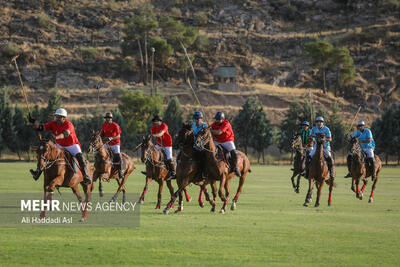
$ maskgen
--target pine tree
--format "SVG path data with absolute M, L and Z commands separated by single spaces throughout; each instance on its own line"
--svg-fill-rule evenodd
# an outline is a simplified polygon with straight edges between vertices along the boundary
M 20 108 L 16 107 L 15 106 L 15 110 L 13 118 L 13 128 L 15 135 L 16 142 L 12 152 L 16 152 L 19 158 L 20 161 L 21 159 L 21 153 L 24 152 L 29 152 L 30 144 L 29 140 L 31 139 L 31 134 L 32 132 L 30 131 L 32 127 L 25 122 L 23 112 Z
M 342 111 L 339 106 L 337 102 L 335 102 L 332 108 L 332 113 L 329 115 L 326 123 L 330 130 L 333 138 L 332 144 L 331 145 L 333 149 L 337 151 L 344 147 L 345 143 L 345 137 L 346 135 L 345 128 L 342 122 L 341 113 Z
M 182 124 L 183 120 L 183 110 L 177 97 L 176 96 L 171 99 L 164 113 L 164 122 L 168 125 L 171 136 L 175 136 L 178 132 Z
M 51 93 L 49 98 L 47 107 L 44 110 L 43 108 L 42 114 L 41 116 L 43 121 L 46 122 L 50 121 L 54 119 L 54 114 L 57 109 L 61 107 L 62 103 L 62 101 L 61 97 L 58 93 L 58 89 L 56 88 L 54 88 Z

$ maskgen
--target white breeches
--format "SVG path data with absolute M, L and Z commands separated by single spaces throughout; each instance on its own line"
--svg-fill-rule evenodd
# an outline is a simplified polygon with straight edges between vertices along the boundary
M 233 141 L 229 141 L 221 143 L 216 141 L 214 141 L 214 143 L 217 147 L 217 145 L 222 145 L 228 152 L 232 152 L 231 151 L 236 149 L 235 145 Z
M 159 150 L 163 150 L 165 152 L 167 159 L 168 160 L 172 159 L 172 147 L 162 147 L 158 145 L 155 145 L 156 149 Z
M 108 146 L 110 145 L 104 144 L 104 147 L 107 149 L 109 149 L 110 146 L 112 150 L 114 154 L 120 154 L 120 145 L 116 145 Z
M 67 150 L 72 156 L 75 156 L 77 154 L 82 153 L 80 146 L 77 144 L 76 144 L 69 146 L 64 147 L 58 144 L 56 144 L 57 147 L 61 149 L 63 148 Z

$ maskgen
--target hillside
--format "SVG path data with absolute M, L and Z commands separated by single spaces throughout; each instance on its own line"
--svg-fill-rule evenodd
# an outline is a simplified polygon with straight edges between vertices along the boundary
M 293 101 L 294 97 L 301 98 L 312 92 L 314 102 L 318 105 L 328 106 L 337 100 L 344 110 L 344 116 L 347 121 L 360 104 L 364 107 L 363 112 L 368 114 L 369 122 L 386 106 L 399 100 L 398 92 L 400 61 L 400 32 L 399 5 L 397 1 L 334 1 L 330 0 L 228 1 L 170 1 L 152 0 L 158 17 L 168 15 L 197 28 L 201 35 L 206 35 L 210 42 L 207 51 L 188 47 L 189 52 L 194 58 L 194 66 L 200 82 L 199 98 L 209 114 L 220 108 L 232 112 L 237 111 L 244 102 L 247 95 L 257 95 L 265 106 L 273 123 L 277 124 L 283 118 L 289 102 Z M 43 105 L 47 102 L 48 90 L 54 87 L 59 88 L 66 106 L 74 116 L 80 116 L 85 112 L 92 112 L 96 107 L 97 94 L 96 85 L 101 84 L 100 94 L 101 110 L 117 107 L 121 88 L 149 91 L 149 86 L 138 85 L 139 71 L 127 74 L 120 69 L 123 57 L 120 45 L 124 38 L 123 29 L 125 19 L 130 18 L 144 1 L 23 1 L 15 0 L 7 2 L 3 1 L 0 10 L 0 34 L 1 58 L 4 62 L 17 52 L 23 52 L 18 61 L 24 81 L 30 92 L 28 97 L 32 103 Z M 315 69 L 311 68 L 303 46 L 316 37 L 324 39 L 336 46 L 347 46 L 356 65 L 356 83 L 345 90 L 345 94 L 336 99 L 332 93 L 322 94 L 320 81 Z M 188 87 L 183 81 L 183 73 L 173 63 L 165 66 L 155 65 L 155 83 L 160 93 L 166 96 L 177 96 L 187 111 L 193 110 L 195 101 Z M 237 70 L 235 90 L 218 90 L 221 86 L 212 79 L 218 67 L 232 64 Z M 0 84 L 18 87 L 18 78 L 12 64 L 0 65 Z M 335 86 L 335 75 L 328 73 L 327 80 L 330 90 Z M 22 101 L 21 95 L 15 90 L 13 100 Z

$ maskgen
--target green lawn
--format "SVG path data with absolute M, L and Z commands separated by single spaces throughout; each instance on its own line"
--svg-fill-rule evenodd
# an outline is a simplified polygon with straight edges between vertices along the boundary
M 337 186 L 334 190 L 332 207 L 327 206 L 327 186 L 323 188 L 322 202 L 319 208 L 302 206 L 305 197 L 307 184 L 303 178 L 300 195 L 293 192 L 289 179 L 290 175 L 289 166 L 253 166 L 247 180 L 235 211 L 228 210 L 226 214 L 212 213 L 208 204 L 202 210 L 197 204 L 198 186 L 190 186 L 189 191 L 194 200 L 190 203 L 186 203 L 182 214 L 163 215 L 161 210 L 154 210 L 156 202 L 157 185 L 152 183 L 144 204 L 141 208 L 141 226 L 137 228 L 95 228 L 91 229 L 71 228 L 44 228 L 28 229 L 0 228 L 0 265 L 112 265 L 199 266 L 207 265 L 220 266 L 319 266 L 323 265 L 342 266 L 400 266 L 400 168 L 383 168 L 373 203 L 369 204 L 368 199 L 371 183 L 367 187 L 366 197 L 360 202 L 350 190 L 350 179 L 343 179 L 345 168 L 337 168 Z M 0 192 L 29 192 L 41 190 L 42 180 L 35 182 L 27 172 L 35 164 L 19 163 L 0 163 Z M 138 172 L 144 168 L 141 164 L 128 181 L 127 187 L 129 192 L 140 193 L 144 185 L 144 176 Z M 115 181 L 105 185 L 105 190 L 112 193 L 115 189 Z M 163 208 L 169 199 L 168 188 L 164 187 Z M 234 192 L 239 179 L 235 179 L 231 187 Z M 222 204 L 218 200 L 218 210 Z M 67 188 L 61 191 L 68 193 Z

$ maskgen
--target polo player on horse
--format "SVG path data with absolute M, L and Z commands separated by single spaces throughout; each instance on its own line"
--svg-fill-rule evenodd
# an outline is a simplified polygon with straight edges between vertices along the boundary
M 56 119 L 44 124 L 40 124 L 36 119 L 29 116 L 29 121 L 33 123 L 33 127 L 38 131 L 51 131 L 55 137 L 57 147 L 62 148 L 68 151 L 71 155 L 77 159 L 83 176 L 83 182 L 86 184 L 91 184 L 92 181 L 88 174 L 85 160 L 81 150 L 81 145 L 76 135 L 74 126 L 71 122 L 67 120 L 67 111 L 62 108 L 58 108 L 54 114 Z M 35 171 L 31 169 L 30 171 L 36 181 L 40 177 L 42 170 L 40 164 L 40 159 L 38 159 L 38 165 Z
M 108 149 L 112 150 L 112 153 L 114 156 L 112 160 L 118 171 L 119 178 L 123 180 L 124 179 L 124 175 L 122 171 L 122 158 L 120 150 L 120 145 L 121 131 L 120 127 L 117 123 L 113 122 L 113 116 L 111 112 L 107 112 L 104 117 L 105 121 L 103 125 L 102 124 L 102 129 L 100 133 L 101 136 L 104 137 L 107 142 L 104 146 L 107 150 Z
M 367 158 L 367 162 L 371 170 L 372 175 L 371 176 L 373 182 L 376 178 L 376 170 L 374 154 L 375 144 L 372 133 L 370 129 L 365 127 L 365 122 L 362 120 L 360 120 L 357 125 L 357 129 L 358 129 L 352 136 L 352 138 L 358 139 L 359 142 L 361 147 Z M 350 176 L 351 178 L 351 162 L 352 158 L 351 153 L 347 158 L 347 164 L 349 172 L 350 173 L 344 177 Z
M 302 127 L 298 133 L 297 132 L 296 136 L 300 135 L 302 140 L 302 144 L 306 149 L 307 156 L 310 152 L 311 153 L 313 146 L 312 147 L 311 129 L 309 129 L 309 127 L 310 125 L 308 121 L 304 121 L 301 123 L 301 127 Z
M 192 127 L 194 139 L 195 142 L 196 136 L 203 128 L 207 128 L 209 126 L 203 120 L 203 116 L 202 112 L 198 111 L 195 111 L 192 118 L 193 118 Z M 204 156 L 204 151 L 199 150 L 199 149 L 194 142 L 193 146 L 194 150 L 193 151 L 193 158 L 199 163 L 198 166 L 198 171 L 201 175 L 203 177 L 205 176 L 204 165 L 205 161 Z
M 175 165 L 173 161 L 172 150 L 172 139 L 168 131 L 168 127 L 163 121 L 162 117 L 158 115 L 155 115 L 152 120 L 153 124 L 152 128 L 151 129 L 151 135 L 156 138 L 157 145 L 156 143 L 155 148 L 158 150 L 163 150 L 165 154 L 166 158 L 166 166 L 167 170 L 170 172 L 170 176 L 171 180 L 176 178 L 176 174 Z
M 217 112 L 215 116 L 214 115 L 215 122 L 211 124 L 211 132 L 214 139 L 214 143 L 216 146 L 220 145 L 227 150 L 230 154 L 232 158 L 232 163 L 231 168 L 229 172 L 234 172 L 239 178 L 241 175 L 240 171 L 237 165 L 238 159 L 238 153 L 235 146 L 234 141 L 234 134 L 230 122 L 225 118 L 225 114 L 222 112 Z
M 326 159 L 330 175 L 330 179 L 334 179 L 334 162 L 331 154 L 331 150 L 330 143 L 332 140 L 331 132 L 329 128 L 328 127 L 324 125 L 324 118 L 320 116 L 319 115 L 316 119 L 316 126 L 313 127 L 311 131 L 311 136 L 315 139 L 316 135 L 319 133 L 324 133 L 326 137 L 326 142 L 324 143 L 323 150 L 324 158 Z M 314 155 L 316 151 L 316 143 L 314 139 L 314 145 L 312 150 L 309 155 L 306 159 L 306 177 L 308 180 L 309 172 L 309 167 L 311 160 Z

